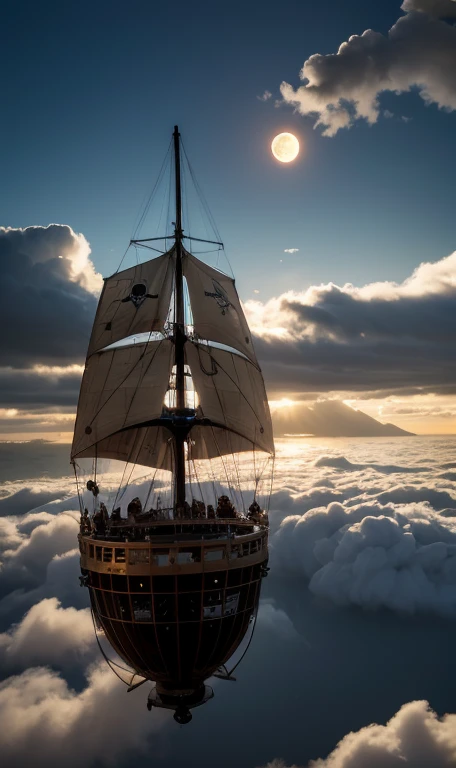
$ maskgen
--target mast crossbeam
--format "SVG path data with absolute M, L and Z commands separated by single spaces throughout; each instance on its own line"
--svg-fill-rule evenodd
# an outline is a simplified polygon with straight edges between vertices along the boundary
M 161 237 L 157 237 L 140 239 L 134 239 L 130 240 L 130 244 L 140 244 L 142 243 L 155 241 L 171 239 L 175 237 L 175 236 L 176 235 L 172 234 L 170 235 L 166 235 Z
M 224 248 L 224 246 L 223 242 L 217 241 L 208 240 L 195 237 L 187 235 L 183 235 L 183 239 L 187 239 L 193 241 L 194 241 L 211 244 L 218 245 Z

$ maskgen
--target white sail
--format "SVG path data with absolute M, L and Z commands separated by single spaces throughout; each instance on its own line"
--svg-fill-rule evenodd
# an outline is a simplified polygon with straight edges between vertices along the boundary
M 163 330 L 169 308 L 174 276 L 175 255 L 173 250 L 147 262 L 116 273 L 105 280 L 103 289 L 98 306 L 88 350 L 88 356 L 105 347 L 128 336 L 139 333 Z
M 103 351 L 88 358 L 81 387 L 72 451 L 72 457 L 100 455 L 97 445 L 121 431 L 161 417 L 164 399 L 168 386 L 174 348 L 170 339 Z M 125 447 L 123 440 L 127 442 L 132 438 L 126 435 L 119 442 L 119 449 L 113 450 L 112 458 L 124 459 Z
M 188 252 L 184 252 L 183 261 L 183 273 L 187 281 L 195 333 L 200 337 L 211 341 L 215 341 L 232 347 L 242 352 L 258 366 L 253 346 L 250 331 L 245 318 L 235 286 L 234 280 L 205 264 Z
M 230 431 L 231 435 L 220 442 L 219 455 L 249 450 L 254 447 L 273 455 L 274 449 L 271 419 L 262 375 L 259 368 L 243 356 L 224 350 L 214 348 L 206 344 L 202 345 L 188 341 L 186 345 L 186 357 L 198 397 L 197 417 L 207 419 L 214 425 Z
M 113 459 L 129 463 L 171 471 L 174 465 L 172 434 L 165 427 L 157 426 L 141 427 L 127 429 L 99 441 L 96 445 L 92 445 L 76 454 L 75 459 L 87 458 L 98 458 Z
M 250 440 L 225 428 L 202 425 L 197 425 L 192 427 L 189 437 L 188 448 L 188 455 L 191 460 L 209 460 L 240 453 L 251 452 L 256 448 L 258 450 L 263 450 L 262 446 L 254 446 Z

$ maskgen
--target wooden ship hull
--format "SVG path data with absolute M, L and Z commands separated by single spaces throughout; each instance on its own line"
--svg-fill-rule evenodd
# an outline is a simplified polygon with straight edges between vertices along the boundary
M 174 706 L 195 702 L 206 695 L 205 681 L 223 667 L 240 645 L 256 615 L 260 593 L 261 578 L 266 574 L 268 555 L 268 532 L 266 527 L 236 520 L 226 521 L 189 521 L 156 523 L 148 541 L 114 541 L 80 535 L 81 570 L 89 589 L 92 608 L 100 627 L 119 656 L 142 677 L 157 683 L 156 693 Z

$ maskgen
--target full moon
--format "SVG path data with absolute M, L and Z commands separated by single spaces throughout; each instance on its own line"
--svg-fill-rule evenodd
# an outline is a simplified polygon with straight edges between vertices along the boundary
M 281 162 L 286 163 L 293 161 L 297 157 L 300 148 L 298 139 L 293 134 L 285 132 L 278 135 L 272 140 L 271 149 L 274 157 Z

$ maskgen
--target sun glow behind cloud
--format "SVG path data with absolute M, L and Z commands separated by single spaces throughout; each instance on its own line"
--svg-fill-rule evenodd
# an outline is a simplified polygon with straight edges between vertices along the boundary
M 293 407 L 297 404 L 294 400 L 287 398 L 282 398 L 279 400 L 269 400 L 269 404 L 271 411 L 279 410 Z

